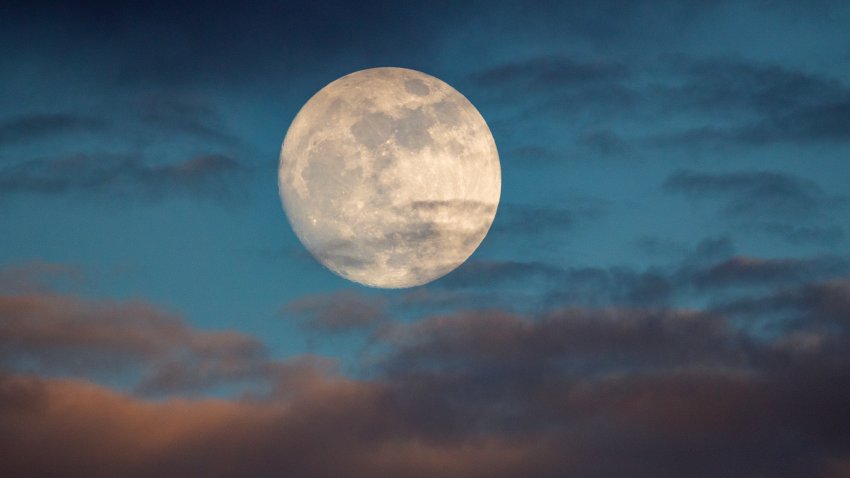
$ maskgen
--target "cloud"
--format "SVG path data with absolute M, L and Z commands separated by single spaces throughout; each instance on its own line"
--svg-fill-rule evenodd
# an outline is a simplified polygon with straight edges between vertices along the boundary
M 85 132 L 95 132 L 104 129 L 107 125 L 101 120 L 87 117 L 65 114 L 33 114 L 14 117 L 0 121 L 0 145 L 38 140 L 67 134 Z
M 540 262 L 469 260 L 438 283 L 440 286 L 449 288 L 466 287 L 493 286 L 501 283 L 513 281 L 525 281 L 538 277 L 550 280 L 561 278 L 564 271 L 556 266 Z
M 550 56 L 519 60 L 515 62 L 498 65 L 472 74 L 471 79 L 476 85 L 486 88 L 515 88 L 522 86 L 535 89 L 542 88 L 553 88 L 624 79 L 629 75 L 628 68 L 624 64 L 605 62 L 581 62 L 574 59 L 557 56 Z
M 199 96 L 171 94 L 147 95 L 136 105 L 138 109 L 135 113 L 144 126 L 157 132 L 177 136 L 191 136 L 206 141 L 213 141 L 226 146 L 239 146 L 240 140 L 225 129 L 218 113 L 209 103 Z
M 727 112 L 732 108 L 778 114 L 784 111 L 795 110 L 808 106 L 825 104 L 845 96 L 848 92 L 847 88 L 839 81 L 785 66 L 727 58 L 696 60 L 680 58 L 674 61 L 674 68 L 681 72 L 685 82 L 683 87 L 676 90 L 679 94 L 675 97 L 680 104 L 685 100 L 685 105 L 705 111 L 711 109 L 720 113 Z
M 746 142 L 761 143 L 780 141 L 850 141 L 850 130 L 846 126 L 850 120 L 850 88 L 838 81 L 775 65 L 714 61 L 694 65 L 689 69 L 701 79 L 694 87 L 704 86 L 703 90 L 712 96 L 701 104 L 722 107 L 725 101 L 755 110 L 763 117 L 750 125 L 742 127 L 737 134 L 738 139 Z
M 440 442 L 404 429 L 404 412 L 390 402 L 379 386 L 342 380 L 329 380 L 297 399 L 284 404 L 216 401 L 187 401 L 145 402 L 84 383 L 5 376 L 0 383 L 1 449 L 9 459 L 0 464 L 2 473 L 15 476 L 59 476 L 65 473 L 81 473 L 90 476 L 154 476 L 171 477 L 210 473 L 220 476 L 290 476 L 333 477 L 358 476 L 388 477 L 401 475 L 413 477 L 444 476 L 516 476 L 538 458 L 534 444 L 516 439 L 486 436 Z M 69 440 L 75 444 L 72 451 L 67 446 Z
M 795 258 L 772 258 L 737 254 L 727 238 L 710 238 L 699 243 L 690 251 L 684 249 L 675 251 L 679 259 L 669 264 L 642 268 L 625 266 L 565 267 L 548 262 L 504 260 L 470 260 L 423 292 L 404 298 L 411 304 L 426 310 L 431 302 L 438 309 L 449 303 L 454 309 L 466 309 L 490 305 L 506 310 L 529 311 L 558 306 L 609 307 L 676 307 L 716 303 L 736 297 L 767 292 L 780 288 L 847 277 L 850 272 L 850 262 L 845 256 L 819 255 Z
M 696 199 L 709 198 L 725 201 L 725 213 L 747 218 L 809 218 L 820 215 L 826 208 L 839 200 L 827 194 L 814 182 L 789 174 L 765 171 L 746 171 L 726 173 L 705 173 L 684 170 L 673 173 L 665 180 L 663 187 L 666 191 L 680 193 Z
M 749 296 L 720 305 L 715 309 L 732 316 L 740 316 L 755 319 L 767 317 L 773 321 L 768 324 L 781 330 L 790 326 L 792 330 L 802 328 L 814 329 L 822 333 L 841 333 L 850 323 L 850 279 L 845 276 L 822 281 L 799 284 L 773 291 L 767 294 L 755 297 Z
M 697 288 L 733 287 L 754 284 L 770 286 L 795 283 L 802 283 L 814 280 L 821 280 L 840 276 L 850 272 L 850 262 L 838 257 L 821 257 L 813 259 L 767 259 L 743 256 L 736 256 L 699 271 L 694 272 L 692 281 Z
M 419 322 L 393 336 L 399 350 L 387 360 L 388 375 L 418 390 L 418 394 L 449 409 L 440 411 L 474 427 L 504 430 L 516 425 L 518 434 L 533 435 L 547 431 L 558 435 L 565 452 L 578 446 L 586 460 L 559 462 L 560 471 L 579 476 L 615 476 L 625 468 L 640 474 L 652 472 L 655 476 L 710 475 L 721 466 L 730 476 L 757 476 L 762 473 L 797 476 L 803 471 L 818 477 L 829 464 L 849 452 L 843 445 L 848 436 L 826 417 L 838 412 L 843 423 L 850 417 L 837 410 L 848 392 L 839 386 L 849 378 L 850 364 L 844 352 L 850 328 L 831 305 L 831 332 L 812 332 L 802 349 L 798 330 L 769 341 L 738 328 L 720 314 L 644 309 L 558 309 L 535 318 L 494 312 L 479 312 L 438 317 Z M 623 458 L 613 464 L 606 450 L 614 440 L 623 453 L 635 453 L 650 461 Z M 780 467 L 766 449 L 795 451 Z M 831 411 L 813 418 L 804 411 L 815 402 Z M 819 450 L 827 440 L 839 447 L 834 456 L 824 457 Z M 838 295 L 846 304 L 847 290 L 832 288 L 832 305 Z M 797 436 L 791 443 L 776 439 L 778 433 Z
M 496 105 L 494 128 L 503 136 L 510 137 L 519 122 L 538 121 L 537 126 L 515 137 L 521 142 L 532 136 L 541 145 L 563 143 L 564 124 L 560 120 L 569 118 L 575 145 L 595 157 L 612 157 L 648 149 L 688 147 L 690 151 L 707 148 L 754 147 L 789 143 L 800 145 L 843 143 L 850 139 L 850 86 L 838 79 L 791 66 L 732 57 L 700 58 L 677 55 L 657 58 L 632 58 L 624 62 L 611 55 L 591 62 L 565 56 L 539 56 L 510 61 L 477 71 L 470 76 L 471 85 L 480 89 L 484 107 Z M 526 156 L 536 160 L 559 155 L 544 154 L 547 147 L 523 146 L 518 157 Z M 541 116 L 556 120 L 553 128 L 538 123 Z
M 678 255 L 684 252 L 685 248 L 683 245 L 669 239 L 653 236 L 642 236 L 634 241 L 634 246 L 644 254 L 651 256 L 663 256 Z
M 422 371 L 444 372 L 449 376 L 479 373 L 478 366 L 504 368 L 506 379 L 522 381 L 549 370 L 557 376 L 588 376 L 636 367 L 646 371 L 657 368 L 715 365 L 740 360 L 735 356 L 725 356 L 725 346 L 748 340 L 726 325 L 722 316 L 694 311 L 672 311 L 635 308 L 587 309 L 568 308 L 550 310 L 537 317 L 493 311 L 475 311 L 430 318 L 400 329 L 388 338 L 399 347 L 387 364 L 391 374 L 398 373 L 415 375 Z M 540 370 L 531 373 L 527 366 Z
M 290 375 L 277 394 L 263 398 L 142 400 L 81 381 L 0 375 L 0 449 L 8 459 L 0 464 L 3 474 L 50 476 L 78 472 L 96 476 L 183 476 L 188 473 L 213 472 L 220 476 L 434 476 L 575 476 L 617 476 L 624 470 L 656 476 L 710 476 L 721 471 L 731 477 L 826 475 L 847 460 L 846 380 L 850 379 L 850 363 L 843 351 L 850 339 L 846 322 L 811 348 L 802 348 L 792 335 L 766 341 L 747 336 L 720 315 L 690 311 L 656 311 L 645 309 L 556 309 L 537 317 L 481 311 L 429 318 L 400 328 L 385 338 L 391 346 L 373 378 L 356 380 L 335 375 L 309 361 L 291 364 Z M 847 300 L 847 288 L 833 292 Z M 65 445 L 73 438 L 73 454 Z
M 492 308 L 437 314 L 372 330 L 378 346 L 363 377 L 339 376 L 333 362 L 316 356 L 274 361 L 256 338 L 230 331 L 207 331 L 190 327 L 177 316 L 145 303 L 87 299 L 42 291 L 0 296 L 0 345 L 5 373 L 0 374 L 0 467 L 3 475 L 174 476 L 210 473 L 220 476 L 491 476 L 620 476 L 624 472 L 661 477 L 725 475 L 734 478 L 813 476 L 826 478 L 846 464 L 850 455 L 850 416 L 846 412 L 850 379 L 850 289 L 845 276 L 821 280 L 833 273 L 827 260 L 802 262 L 722 256 L 723 240 L 703 244 L 669 274 L 672 282 L 689 277 L 703 288 L 754 283 L 766 284 L 767 290 L 742 289 L 745 298 L 708 308 L 613 305 L 586 307 L 561 302 L 525 314 Z M 306 298 L 287 307 L 326 331 L 369 325 L 372 312 L 395 313 L 383 300 L 342 292 L 332 296 Z M 81 379 L 51 379 L 73 365 L 82 367 L 84 377 L 98 381 L 104 367 L 138 367 L 147 371 L 140 379 L 167 398 L 153 401 L 117 392 Z M 257 381 L 238 398 L 200 399 L 182 395 L 247 378 Z M 547 270 L 543 265 L 496 264 L 518 270 L 523 279 Z M 769 334 L 759 324 L 780 312 L 786 316 Z M 551 269 L 552 280 L 581 276 L 582 272 Z M 795 281 L 776 280 L 784 274 L 795 274 Z M 344 316 L 350 312 L 365 312 L 352 321 Z M 15 366 L 29 362 L 29 375 Z
M 628 152 L 631 148 L 628 142 L 617 133 L 609 129 L 597 129 L 585 132 L 579 136 L 579 143 L 589 149 L 605 156 L 619 155 Z
M 515 161 L 522 163 L 533 165 L 540 165 L 553 164 L 561 160 L 565 155 L 553 149 L 537 145 L 524 145 L 516 148 L 500 159 L 503 161 Z
M 845 239 L 846 235 L 845 230 L 838 226 L 815 226 L 795 225 L 780 223 L 769 223 L 761 226 L 762 230 L 768 233 L 779 237 L 788 243 L 798 245 L 811 243 L 816 244 L 829 245 L 839 243 Z
M 536 237 L 545 236 L 560 232 L 571 230 L 578 224 L 600 218 L 608 212 L 609 206 L 605 201 L 588 198 L 574 198 L 572 207 L 558 207 L 508 203 L 500 204 L 497 214 L 492 226 L 492 233 L 507 235 L 526 235 Z
M 339 291 L 333 293 L 302 297 L 286 304 L 283 309 L 283 316 L 292 315 L 298 317 L 299 324 L 306 329 L 316 332 L 334 333 L 354 331 L 374 326 L 386 320 L 386 302 L 380 299 L 363 296 L 350 291 Z
M 235 179 L 247 171 L 246 167 L 230 157 L 218 154 L 208 154 L 195 156 L 180 162 L 168 164 L 150 164 L 138 155 L 79 154 L 59 157 L 28 160 L 0 168 L 0 198 L 22 193 L 49 195 L 73 194 L 85 197 L 105 195 L 120 199 L 141 198 L 154 199 L 171 194 L 192 194 L 223 199 L 232 197 Z
M 40 261 L 35 261 L 0 267 L 0 294 L 22 294 L 54 290 L 59 283 L 70 283 L 76 285 L 85 281 L 86 275 L 80 267 L 66 264 Z
M 435 285 L 455 291 L 488 291 L 495 296 L 513 291 L 528 291 L 532 295 L 513 305 L 518 306 L 548 302 L 554 304 L 567 304 L 593 306 L 616 304 L 665 304 L 687 290 L 688 282 L 676 276 L 676 271 L 653 268 L 642 270 L 619 266 L 605 267 L 563 267 L 543 262 L 476 260 L 467 262 Z
M 564 133 L 575 127 L 596 131 L 600 120 L 631 114 L 641 100 L 632 66 L 607 57 L 586 59 L 575 56 L 556 55 L 523 57 L 474 70 L 466 79 L 470 90 L 476 92 L 476 103 L 488 114 L 488 120 L 497 138 L 504 138 L 517 144 L 517 157 L 530 159 L 526 164 L 542 163 L 554 157 L 562 157 Z M 563 120 L 569 118 L 570 124 L 565 126 Z
M 781 65 L 732 59 L 691 60 L 680 59 L 673 62 L 674 73 L 666 85 L 652 87 L 648 93 L 669 112 L 698 114 L 703 116 L 705 124 L 680 131 L 656 134 L 651 141 L 659 145 L 686 145 L 690 147 L 701 145 L 742 145 L 757 146 L 775 143 L 788 143 L 847 142 L 850 138 L 850 87 L 835 79 Z M 722 119 L 729 117 L 731 111 L 740 121 L 731 123 Z
M 118 139 L 127 143 L 129 148 L 138 148 L 155 143 L 177 140 L 183 144 L 194 141 L 232 149 L 245 148 L 242 140 L 229 132 L 219 112 L 204 95 L 173 91 L 153 94 L 142 92 L 122 95 L 121 100 L 112 100 L 112 109 L 89 107 L 101 110 L 95 117 L 55 112 L 19 115 L 0 121 L 0 146 L 22 143 L 35 143 L 76 134 L 87 133 L 91 136 L 97 133 L 100 140 L 111 140 Z M 122 96 L 131 96 L 128 101 Z
M 0 361 L 6 369 L 110 379 L 120 376 L 135 377 L 137 391 L 147 394 L 182 392 L 192 393 L 222 386 L 250 382 L 261 383 L 274 373 L 276 366 L 267 359 L 264 345 L 250 336 L 230 331 L 210 332 L 192 328 L 178 316 L 143 302 L 124 302 L 81 298 L 49 292 L 28 292 L 19 294 L 0 295 Z
M 16 117 L 0 123 L 0 143 L 28 143 L 18 153 L 6 155 L 0 163 L 0 200 L 20 194 L 36 194 L 54 196 L 100 197 L 107 196 L 114 199 L 158 199 L 180 193 L 231 201 L 240 191 L 239 184 L 250 170 L 244 161 L 235 158 L 251 157 L 253 153 L 243 141 L 229 132 L 217 111 L 203 96 L 180 92 L 160 93 L 124 93 L 120 99 L 111 99 L 112 110 L 90 105 L 86 110 L 99 110 L 98 117 L 87 117 L 64 114 L 42 114 Z M 99 133 L 86 138 L 64 138 L 70 133 Z

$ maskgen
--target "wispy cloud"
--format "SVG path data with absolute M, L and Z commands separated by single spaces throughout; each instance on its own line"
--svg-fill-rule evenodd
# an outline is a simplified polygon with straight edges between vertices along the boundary
M 331 333 L 357 331 L 370 328 L 379 324 L 387 319 L 386 301 L 379 298 L 372 298 L 363 296 L 350 291 L 339 291 L 333 293 L 302 297 L 286 304 L 283 309 L 282 314 L 284 318 L 293 317 L 306 329 L 314 332 Z
M 705 173 L 694 171 L 678 171 L 669 176 L 662 186 L 667 191 L 679 193 L 698 199 L 707 198 L 725 202 L 724 211 L 729 214 L 754 219 L 763 219 L 797 217 L 809 219 L 820 215 L 830 206 L 839 202 L 840 198 L 829 195 L 818 186 L 815 182 L 789 174 L 769 171 L 745 171 L 725 173 Z
M 516 88 L 520 86 L 533 89 L 560 88 L 578 84 L 595 84 L 606 81 L 623 80 L 629 76 L 629 69 L 624 64 L 600 61 L 593 62 L 555 56 L 519 60 L 515 62 L 498 65 L 472 74 L 470 79 L 479 86 L 487 88 Z
M 703 126 L 667 135 L 663 142 L 696 145 L 709 143 L 716 145 L 727 144 L 758 145 L 777 143 L 847 142 L 850 138 L 850 129 L 846 126 L 850 120 L 850 87 L 837 80 L 773 64 L 762 64 L 737 60 L 680 61 L 680 83 L 674 86 L 657 88 L 654 93 L 661 104 L 668 104 L 670 109 L 687 110 L 715 118 L 728 116 L 729 111 L 736 111 L 744 120 L 738 123 L 731 123 L 716 120 Z
M 571 205 L 562 207 L 509 203 L 504 203 L 499 206 L 498 212 L 492 226 L 492 233 L 507 236 L 523 235 L 533 237 L 549 237 L 553 234 L 572 230 L 578 226 L 600 218 L 607 214 L 610 206 L 606 201 L 587 198 L 574 198 Z
M 240 176 L 247 172 L 247 168 L 233 158 L 218 154 L 199 155 L 180 162 L 168 164 L 153 164 L 138 155 L 92 154 L 79 154 L 51 158 L 35 159 L 13 164 L 0 168 L 0 198 L 22 193 L 49 195 L 75 195 L 85 197 L 107 196 L 119 199 L 157 199 L 170 194 L 191 194 L 226 199 L 234 192 Z
M 73 133 L 101 131 L 107 127 L 107 123 L 100 119 L 67 114 L 32 114 L 8 118 L 0 122 L 0 145 L 12 143 L 18 143 L 43 139 Z
M 769 234 L 777 236 L 789 243 L 797 245 L 808 244 L 818 244 L 829 245 L 838 243 L 845 239 L 846 235 L 844 228 L 834 225 L 819 226 L 799 225 L 795 225 L 775 222 L 763 224 L 760 228 Z
M 180 136 L 214 142 L 219 145 L 232 147 L 240 144 L 239 138 L 229 132 L 223 124 L 219 112 L 204 98 L 199 96 L 172 94 L 146 95 L 137 102 L 136 109 L 131 115 L 131 119 L 137 119 L 148 129 L 155 131 L 157 135 Z
M 77 297 L 47 293 L 0 296 L 0 358 L 7 367 L 38 371 L 42 373 L 61 373 L 92 377 L 112 377 L 123 372 L 139 376 L 138 389 L 143 393 L 186 392 L 200 391 L 230 382 L 258 380 L 265 371 L 264 347 L 253 338 L 234 332 L 208 332 L 196 330 L 184 323 L 180 317 L 160 310 L 143 302 L 119 302 L 81 299 Z

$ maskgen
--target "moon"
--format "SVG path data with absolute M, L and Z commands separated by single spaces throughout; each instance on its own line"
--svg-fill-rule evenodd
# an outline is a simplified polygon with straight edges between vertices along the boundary
M 299 111 L 288 130 L 281 149 L 278 176 L 279 191 L 285 213 L 299 240 L 320 263 L 343 278 L 371 287 L 402 288 L 425 284 L 441 277 L 458 267 L 473 253 L 485 237 L 495 217 L 501 193 L 501 170 L 496 144 L 485 120 L 469 100 L 442 80 L 421 72 L 403 68 L 383 67 L 358 71 L 337 79 L 317 92 Z

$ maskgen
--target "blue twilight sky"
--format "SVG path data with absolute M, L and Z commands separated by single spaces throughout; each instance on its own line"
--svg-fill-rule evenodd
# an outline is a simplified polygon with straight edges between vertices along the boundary
M 717 365 L 758 375 L 786 363 L 772 357 L 740 363 L 717 350 L 777 349 L 789 344 L 843 340 L 829 363 L 850 364 L 850 253 L 850 4 L 839 1 L 712 1 L 432 2 L 4 2 L 0 16 L 0 294 L 0 372 L 82 380 L 142 401 L 174 396 L 236 398 L 280 385 L 255 369 L 229 368 L 231 354 L 210 344 L 234 336 L 260 351 L 264 368 L 310 360 L 334 362 L 344 380 L 404 384 L 419 360 L 448 374 L 438 359 L 469 339 L 472 349 L 488 341 L 518 356 L 515 366 L 458 353 L 456 372 L 510 387 L 552 374 L 527 348 L 540 345 L 503 322 L 517 319 L 533 330 L 556 319 L 589 328 L 561 330 L 565 337 L 587 333 L 609 356 L 578 352 L 568 339 L 551 347 L 568 351 L 552 359 L 589 381 L 602 369 L 636 379 L 689 360 L 664 347 L 712 334 L 699 327 L 655 337 L 652 324 L 637 338 L 593 324 L 622 324 L 650 313 L 722 318 L 738 345 L 698 343 L 696 370 Z M 308 255 L 287 223 L 277 192 L 278 154 L 285 132 L 300 107 L 319 89 L 346 73 L 377 66 L 409 67 L 436 76 L 466 95 L 490 125 L 499 151 L 503 178 L 501 203 L 492 230 L 466 265 L 427 286 L 404 290 L 368 289 L 335 276 Z M 801 449 L 800 462 L 782 463 L 787 476 L 849 476 L 850 434 L 796 423 L 782 425 L 793 445 L 776 444 L 757 459 L 721 453 L 727 461 L 703 455 L 691 462 L 651 461 L 644 472 L 659 476 L 781 476 L 766 456 Z M 146 327 L 167 318 L 187 337 L 207 337 L 215 366 L 181 338 L 177 360 L 164 365 L 147 355 L 113 353 L 116 349 L 157 350 L 164 339 Z M 584 475 L 607 442 L 600 438 L 576 468 L 534 454 L 543 467 L 516 476 Z M 437 388 L 422 392 L 435 401 L 479 407 L 478 401 Z M 494 410 L 480 428 L 516 438 Z M 836 397 L 829 389 L 820 398 L 779 407 L 779 415 Z M 528 437 L 546 436 L 532 416 L 522 415 Z M 850 365 L 838 366 L 828 381 L 849 384 Z M 441 457 L 411 467 L 423 471 L 434 463 L 462 463 L 462 458 Z M 429 341 L 415 346 L 398 337 L 419 333 Z M 377 460 L 364 474 L 392 473 Z M 671 443 L 659 439 L 643 446 L 656 452 Z M 326 476 L 304 463 L 299 476 Z M 99 330 L 130 339 L 89 338 Z M 509 403 L 520 409 L 530 405 L 525 396 Z M 92 362 L 116 360 L 116 366 L 91 366 Z M 255 477 L 276 469 L 272 459 Z M 754 427 L 775 425 L 768 416 Z

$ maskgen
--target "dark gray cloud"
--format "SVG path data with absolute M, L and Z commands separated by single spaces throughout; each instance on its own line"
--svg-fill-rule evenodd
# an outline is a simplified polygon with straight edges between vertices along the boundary
M 703 144 L 742 144 L 759 145 L 781 142 L 797 142 L 850 141 L 850 87 L 837 80 L 779 65 L 748 62 L 741 60 L 720 59 L 680 62 L 680 83 L 675 86 L 655 88 L 654 95 L 668 110 L 689 111 L 716 118 L 727 118 L 732 111 L 743 119 L 741 123 L 715 122 L 682 132 L 659 136 L 660 143 L 678 143 L 691 146 Z
M 165 134 L 174 137 L 181 136 L 215 142 L 220 145 L 231 146 L 237 146 L 241 143 L 239 139 L 227 131 L 217 110 L 203 97 L 183 94 L 158 94 L 144 96 L 136 105 L 137 110 L 132 112 L 132 116 L 137 116 L 144 126 L 160 135 Z
M 549 300 L 554 303 L 583 304 L 600 306 L 606 304 L 637 304 L 661 306 L 670 302 L 679 290 L 679 285 L 665 271 L 653 269 L 635 270 L 624 267 L 603 268 L 599 267 L 568 269 L 564 278 L 550 293 Z
M 516 62 L 503 64 L 472 74 L 470 80 L 479 86 L 487 88 L 508 88 L 512 89 L 520 87 L 535 89 L 562 88 L 571 85 L 623 80 L 629 76 L 629 69 L 623 64 L 600 61 L 592 62 L 584 62 L 569 58 L 553 56 L 520 60 Z
M 669 90 L 671 101 L 683 108 L 692 108 L 698 111 L 725 114 L 732 110 L 742 111 L 753 110 L 765 114 L 779 114 L 811 106 L 829 104 L 837 99 L 842 100 L 848 93 L 848 89 L 839 81 L 789 67 L 776 64 L 748 61 L 741 59 L 722 59 L 694 60 L 679 58 L 670 65 L 681 74 L 684 80 L 680 87 Z
M 634 82 L 632 66 L 609 58 L 586 59 L 570 56 L 519 57 L 520 58 L 473 71 L 467 79 L 465 88 L 475 92 L 478 106 L 491 115 L 487 118 L 497 137 L 517 143 L 517 159 L 531 159 L 528 164 L 541 163 L 540 159 L 565 156 L 562 146 L 562 136 L 575 128 L 599 129 L 598 122 L 633 113 L 632 109 L 640 100 L 640 93 Z M 507 155 L 508 161 L 515 156 Z
M 585 132 L 579 136 L 578 141 L 579 144 L 601 155 L 606 156 L 620 155 L 629 151 L 632 148 L 628 141 L 623 138 L 617 133 L 608 129 L 598 129 Z
M 681 193 L 693 198 L 700 199 L 704 198 L 717 199 L 725 203 L 724 211 L 732 215 L 749 218 L 783 218 L 794 217 L 807 219 L 821 215 L 827 207 L 836 203 L 838 199 L 827 194 L 814 182 L 789 174 L 766 171 L 748 171 L 725 173 L 705 173 L 694 171 L 678 171 L 669 176 L 663 184 L 664 189 L 671 192 Z
M 770 469 L 773 474 L 796 476 L 803 470 L 819 476 L 832 463 L 819 457 L 823 440 L 837 439 L 838 456 L 845 456 L 846 435 L 824 419 L 810 419 L 804 410 L 815 402 L 836 412 L 845 394 L 837 383 L 846 383 L 850 362 L 842 351 L 848 340 L 848 324 L 834 311 L 844 306 L 830 305 L 830 312 L 820 308 L 813 316 L 830 317 L 831 331 L 810 329 L 805 338 L 796 329 L 767 340 L 737 328 L 722 315 L 696 311 L 660 311 L 652 309 L 569 309 L 550 312 L 536 318 L 493 312 L 472 313 L 438 317 L 415 324 L 391 337 L 400 349 L 387 361 L 388 373 L 398 381 L 417 388 L 419 395 L 443 405 L 437 412 L 485 429 L 510 430 L 532 436 L 545 430 L 557 433 L 563 443 L 570 443 L 573 431 L 587 444 L 588 430 L 592 430 L 589 450 L 615 439 L 629 442 L 622 450 L 640 449 L 643 456 L 674 437 L 689 440 L 688 453 L 674 460 L 666 453 L 653 454 L 652 473 L 663 475 L 711 473 L 713 460 L 725 461 L 724 471 L 735 476 L 755 476 Z M 607 454 L 601 452 L 574 472 L 580 476 L 617 475 L 626 465 L 634 472 L 634 462 L 627 459 L 609 469 L 598 460 Z M 755 457 L 749 452 L 726 463 L 743 448 L 755 452 L 765 446 L 799 453 L 777 468 L 774 460 Z M 770 437 L 782 429 L 823 432 L 816 440 L 773 441 Z M 846 290 L 831 286 L 832 299 L 814 299 L 814 303 L 846 304 Z M 643 448 L 638 444 L 647 437 L 633 428 L 657 426 L 652 443 Z M 723 423 L 745 419 L 747 436 L 738 435 L 742 429 Z M 723 452 L 702 454 L 696 451 L 710 448 Z M 759 402 L 765 406 L 754 413 L 752 407 Z M 800 464 L 800 453 L 808 456 Z M 832 364 L 824 369 L 823 359 Z
M 700 270 L 693 271 L 692 283 L 698 288 L 727 288 L 751 285 L 774 286 L 778 285 L 800 283 L 837 277 L 850 273 L 850 262 L 839 257 L 821 257 L 813 259 L 764 259 L 742 256 L 736 256 Z
M 474 311 L 430 318 L 397 329 L 384 337 L 398 347 L 385 364 L 390 375 L 415 376 L 420 373 L 470 374 L 470 386 L 490 386 L 476 381 L 489 365 L 504 369 L 506 381 L 545 380 L 541 374 L 547 371 L 562 378 L 604 376 L 613 371 L 639 368 L 645 371 L 705 366 L 738 365 L 748 358 L 735 348 L 747 346 L 750 338 L 726 324 L 724 316 L 694 311 L 660 310 L 637 308 L 585 309 L 581 308 L 552 309 L 536 317 L 493 311 Z M 528 366 L 535 368 L 535 374 L 523 369 Z M 529 385 L 544 385 L 538 381 Z
M 456 308 L 481 307 L 491 303 L 506 310 L 536 310 L 540 307 L 578 306 L 591 307 L 630 306 L 659 307 L 686 306 L 690 304 L 721 304 L 730 297 L 767 293 L 778 288 L 794 287 L 809 283 L 835 280 L 850 276 L 850 260 L 843 256 L 826 255 L 798 258 L 767 258 L 736 254 L 727 238 L 703 240 L 690 251 L 678 250 L 674 255 L 679 257 L 674 263 L 643 268 L 620 266 L 598 267 L 566 267 L 544 262 L 484 260 L 470 260 L 432 286 L 433 293 L 420 298 L 418 307 L 425 307 L 429 300 L 439 301 L 450 300 Z M 508 297 L 515 293 L 518 300 L 498 301 L 498 297 Z M 439 288 L 450 292 L 449 296 Z
M 670 256 L 677 256 L 685 252 L 686 248 L 682 245 L 670 239 L 652 236 L 643 236 L 634 241 L 634 246 L 643 253 L 649 256 L 659 257 Z
M 34 144 L 38 141 L 69 138 L 74 134 L 98 135 L 100 139 L 119 139 L 137 147 L 140 141 L 149 142 L 154 138 L 158 141 L 180 139 L 181 142 L 199 140 L 233 148 L 242 146 L 240 139 L 231 134 L 224 125 L 219 113 L 203 95 L 161 92 L 156 94 L 143 94 L 137 99 L 127 101 L 122 99 L 113 107 L 102 111 L 96 116 L 82 116 L 74 114 L 54 113 L 31 114 L 8 118 L 0 122 L 0 145 Z
M 482 279 L 488 285 L 495 285 L 506 282 L 531 280 L 536 277 L 549 280 L 560 278 L 563 274 L 563 270 L 555 266 L 539 262 L 469 260 L 438 283 L 442 286 L 450 288 L 459 287 L 474 287 L 482 285 Z
M 507 155 L 503 155 L 500 159 L 502 161 L 523 163 L 537 165 L 552 164 L 562 159 L 564 155 L 556 150 L 536 145 L 527 145 L 518 147 L 511 151 Z
M 605 201 L 586 198 L 575 198 L 571 207 L 563 207 L 541 206 L 525 204 L 503 203 L 499 205 L 498 211 L 492 226 L 491 234 L 508 235 L 526 235 L 534 237 L 540 237 L 555 233 L 571 230 L 577 225 L 600 218 L 608 212 L 609 206 Z
M 0 142 L 24 142 L 38 150 L 44 151 L 42 141 L 55 140 L 49 143 L 51 150 L 59 150 L 55 155 L 17 158 L 7 154 L 0 168 L 0 198 L 22 193 L 152 199 L 182 193 L 231 199 L 239 188 L 238 183 L 251 168 L 233 158 L 251 155 L 243 142 L 228 131 L 216 109 L 203 95 L 174 92 L 132 95 L 130 99 L 119 99 L 111 110 L 100 108 L 101 114 L 95 117 L 80 117 L 62 114 L 31 115 L 11 119 L 0 125 Z M 69 146 L 62 143 L 70 133 L 97 133 L 96 141 L 107 141 L 110 145 L 96 149 L 126 151 L 121 153 L 83 152 L 84 146 Z M 186 151 L 217 151 L 208 153 L 189 153 L 175 161 L 151 160 L 155 157 L 169 158 Z M 69 150 L 79 153 L 62 153 Z
M 283 317 L 292 316 L 296 317 L 301 326 L 313 332 L 327 333 L 348 332 L 357 331 L 370 328 L 379 324 L 387 319 L 386 308 L 386 303 L 379 298 L 366 297 L 349 291 L 341 291 L 333 293 L 302 297 L 285 305 L 283 311 Z
M 523 146 L 524 155 L 537 160 L 552 155 L 536 154 L 547 150 L 541 144 L 558 143 L 564 130 L 576 129 L 575 144 L 596 157 L 615 156 L 630 152 L 670 147 L 702 150 L 746 146 L 752 147 L 788 143 L 801 145 L 850 141 L 850 87 L 838 79 L 791 66 L 730 57 L 699 59 L 680 56 L 634 59 L 624 63 L 610 58 L 590 61 L 560 56 L 547 56 L 523 59 L 480 70 L 470 76 L 472 84 L 482 88 L 485 104 L 502 105 L 494 127 L 502 136 L 511 137 L 518 121 L 534 121 L 542 115 L 557 122 L 539 143 Z M 539 134 L 540 127 L 527 132 L 532 135 Z
M 465 305 L 461 297 L 453 298 L 458 308 L 481 307 L 489 303 L 511 310 L 563 304 L 590 306 L 602 306 L 618 304 L 663 306 L 689 290 L 690 284 L 683 282 L 683 278 L 676 277 L 677 271 L 653 268 L 642 270 L 625 267 L 583 267 L 565 268 L 542 262 L 504 261 L 490 261 L 474 260 L 464 264 L 433 286 L 437 288 L 445 288 L 456 293 L 466 290 Z M 512 293 L 521 293 L 516 302 L 497 300 L 501 294 L 503 299 Z
M 761 225 L 761 229 L 768 233 L 779 237 L 791 244 L 799 245 L 806 244 L 815 244 L 830 245 L 839 243 L 845 239 L 846 233 L 842 227 L 833 225 L 827 226 L 817 226 L 795 225 L 780 223 L 769 223 Z
M 815 281 L 777 289 L 764 295 L 747 297 L 717 305 L 716 310 L 731 316 L 743 316 L 753 320 L 767 318 L 766 326 L 771 329 L 790 330 L 797 332 L 801 329 L 828 334 L 840 332 L 850 324 L 850 279 L 845 275 L 831 280 Z M 823 336 L 816 339 L 823 340 Z
M 0 198 L 22 193 L 52 195 L 70 194 L 85 197 L 98 197 L 107 196 L 120 199 L 157 199 L 170 194 L 194 194 L 222 199 L 230 198 L 237 186 L 239 177 L 248 171 L 246 167 L 230 157 L 216 154 L 201 155 L 176 163 L 154 165 L 135 155 L 89 154 L 79 154 L 70 156 L 29 160 L 0 168 Z
M 732 240 L 726 236 L 720 236 L 716 237 L 709 237 L 700 241 L 686 257 L 684 261 L 686 265 L 696 264 L 697 265 L 705 265 L 731 257 L 735 252 L 735 247 Z
M 10 118 L 0 121 L 0 145 L 6 144 L 40 140 L 73 133 L 101 131 L 107 127 L 107 123 L 100 119 L 67 114 L 32 114 Z

